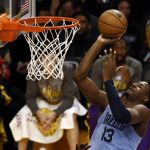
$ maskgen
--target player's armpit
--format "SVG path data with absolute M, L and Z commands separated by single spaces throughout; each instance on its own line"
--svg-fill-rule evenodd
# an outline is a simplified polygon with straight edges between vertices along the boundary
M 150 110 L 145 106 L 141 104 L 140 104 L 138 105 L 137 105 L 132 108 L 127 108 L 131 115 L 131 124 L 136 124 L 144 122 L 149 119 L 150 115 Z

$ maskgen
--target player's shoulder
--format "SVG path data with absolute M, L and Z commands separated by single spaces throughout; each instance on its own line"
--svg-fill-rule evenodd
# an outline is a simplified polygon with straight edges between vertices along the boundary
M 142 110 L 144 114 L 144 112 L 150 115 L 150 109 L 146 106 L 143 104 L 138 104 L 134 106 L 133 109 L 135 109 L 140 112 L 142 112 Z
M 142 108 L 146 108 L 144 109 L 150 110 L 148 107 L 143 104 L 138 104 L 132 107 Z

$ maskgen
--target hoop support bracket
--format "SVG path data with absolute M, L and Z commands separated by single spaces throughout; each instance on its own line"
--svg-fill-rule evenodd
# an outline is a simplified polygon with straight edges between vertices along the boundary
M 0 41 L 7 42 L 11 42 L 15 40 L 19 34 L 20 32 L 18 29 L 18 20 L 11 19 L 7 17 L 7 14 L 2 14 L 0 17 Z

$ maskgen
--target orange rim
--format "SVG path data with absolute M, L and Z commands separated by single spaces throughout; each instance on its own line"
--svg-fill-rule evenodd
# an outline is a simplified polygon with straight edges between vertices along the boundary
M 65 29 L 74 28 L 72 27 L 78 26 L 80 25 L 79 21 L 77 19 L 65 17 L 51 16 L 39 16 L 41 17 L 36 17 L 30 18 L 20 19 L 18 22 L 18 29 L 23 31 L 32 32 L 41 32 L 45 30 L 50 30 Z M 63 26 L 64 25 L 60 26 L 45 26 L 47 27 L 41 26 L 33 26 L 33 24 L 38 23 L 47 23 L 48 21 L 52 21 L 53 23 L 56 22 L 62 21 L 64 20 L 71 23 L 71 24 Z

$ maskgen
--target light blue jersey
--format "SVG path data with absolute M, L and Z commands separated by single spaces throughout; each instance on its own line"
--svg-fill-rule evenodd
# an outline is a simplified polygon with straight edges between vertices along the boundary
M 110 108 L 109 105 L 108 105 L 101 117 L 99 119 L 96 127 L 92 136 L 90 144 L 91 146 L 89 150 L 136 150 L 137 147 L 142 138 L 137 134 L 131 124 L 123 124 L 118 122 L 114 119 Z

